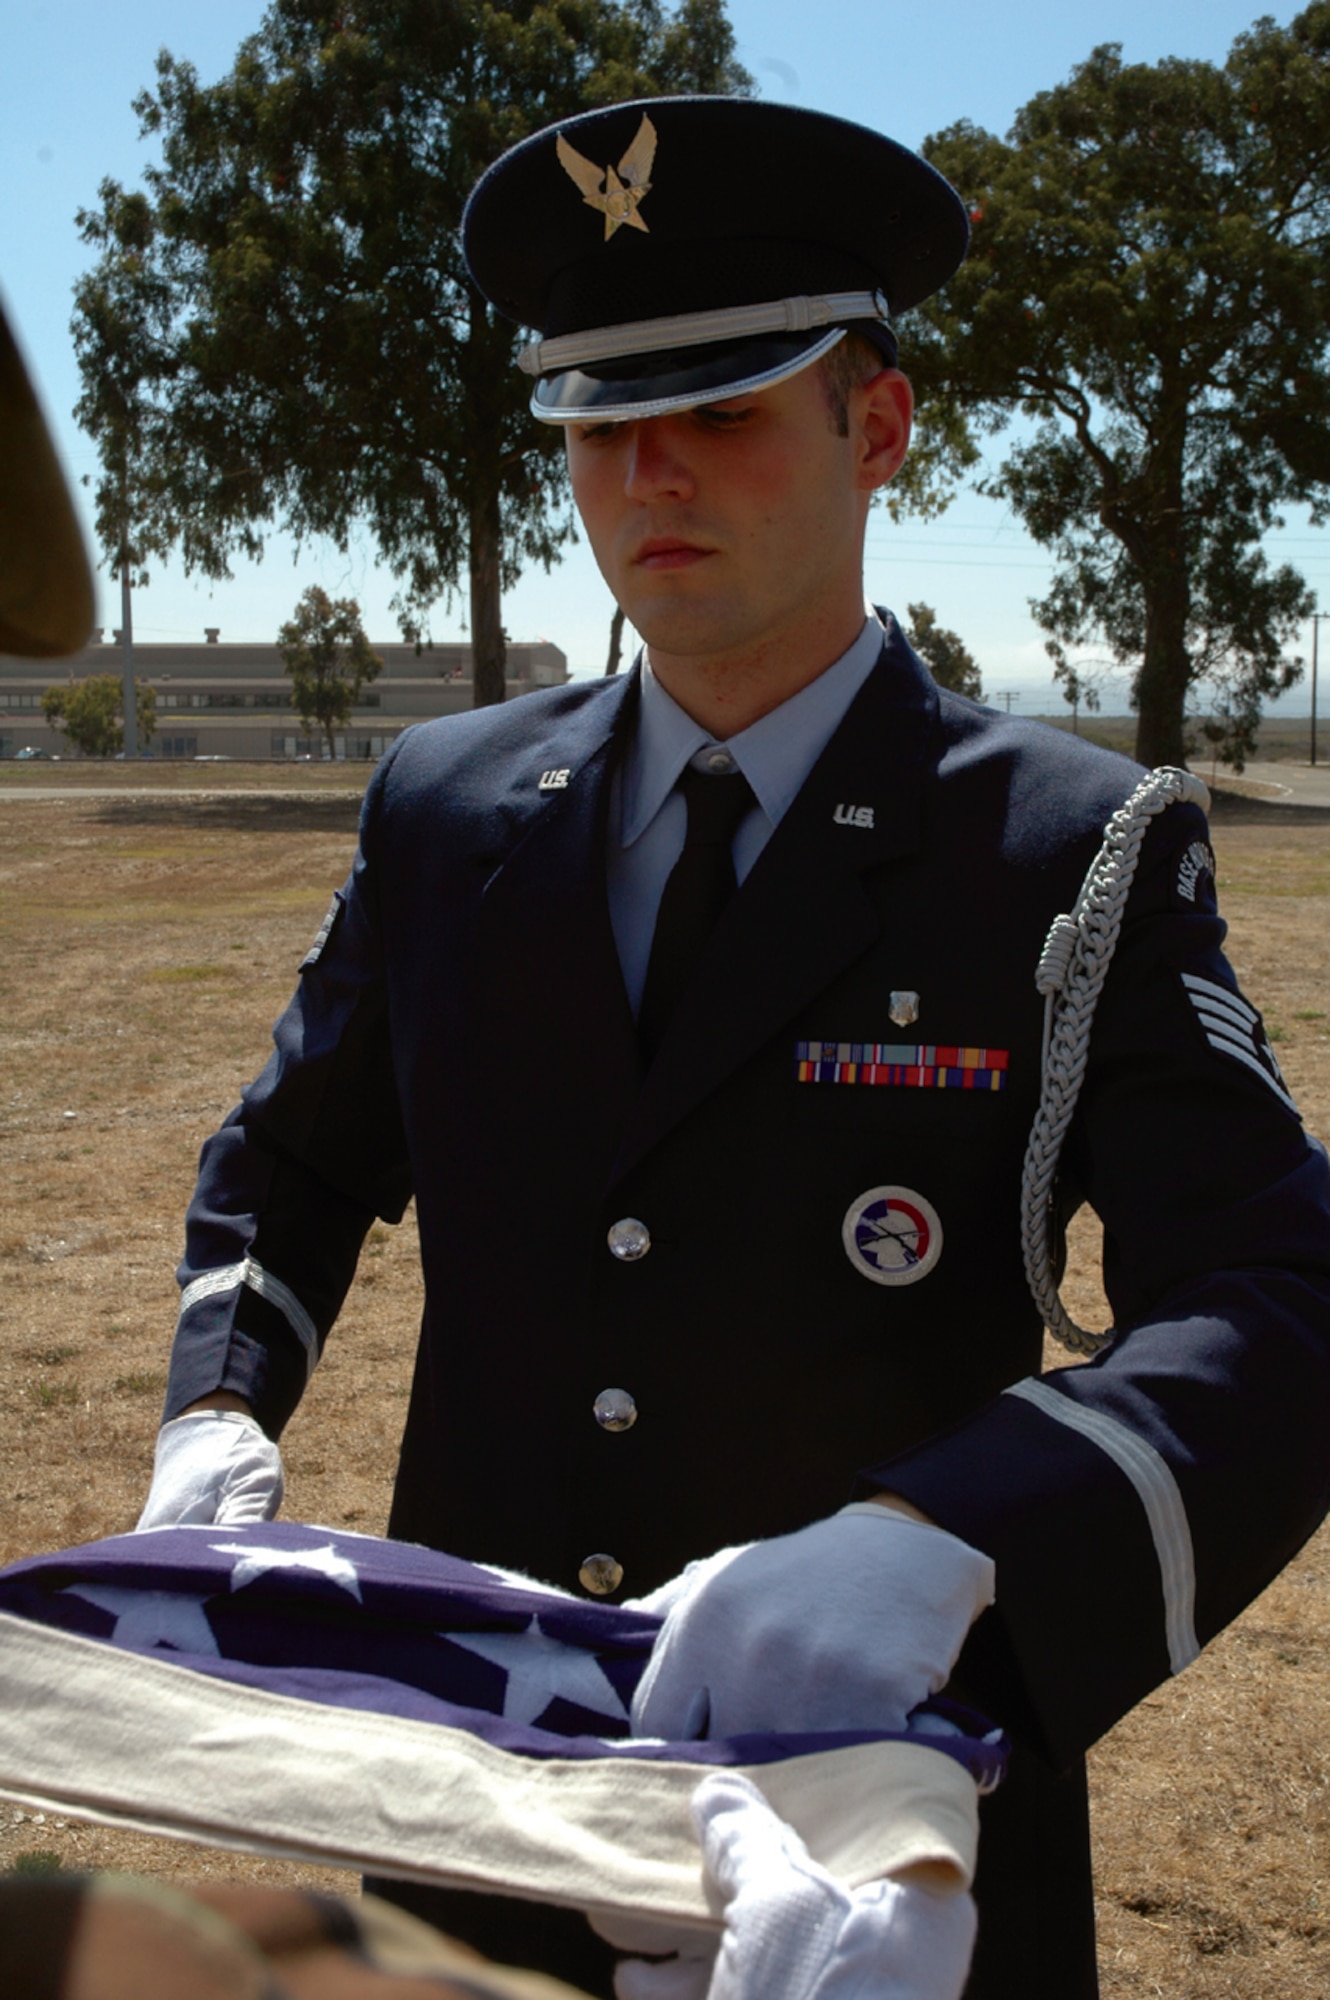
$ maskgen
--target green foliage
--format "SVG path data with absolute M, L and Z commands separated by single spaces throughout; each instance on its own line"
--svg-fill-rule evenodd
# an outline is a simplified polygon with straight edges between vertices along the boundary
M 113 1384 L 114 1392 L 122 1395 L 159 1394 L 165 1389 L 167 1377 L 164 1369 L 163 1370 L 135 1371 L 116 1377 Z
M 1295 570 L 1268 564 L 1259 542 L 1286 502 L 1306 502 L 1325 519 L 1330 483 L 1330 0 L 1318 0 L 1284 28 L 1264 18 L 1236 42 L 1224 66 L 1181 60 L 1125 66 L 1115 45 L 1100 46 L 1064 85 L 1036 96 L 1019 113 L 1008 141 L 962 123 L 926 143 L 926 153 L 970 202 L 974 238 L 968 264 L 941 296 L 910 316 L 907 350 L 923 407 L 944 436 L 976 443 L 1021 414 L 1028 426 L 980 488 L 1003 499 L 1060 564 L 1048 593 L 1031 606 L 1061 655 L 1094 639 L 1132 671 L 1141 760 L 1181 762 L 1189 690 L 1205 680 L 1236 718 L 1293 683 L 1301 669 L 1284 651 L 1313 600 Z
M 1204 742 L 1211 758 L 1212 770 L 1220 760 L 1241 774 L 1247 761 L 1255 755 L 1262 716 L 1259 694 L 1249 685 L 1220 688 L 1208 712 L 1189 718 L 1187 745 L 1189 754 L 1196 748 L 1198 739 Z
M 42 1381 L 33 1386 L 32 1394 L 37 1407 L 45 1409 L 73 1405 L 84 1400 L 82 1390 L 76 1383 L 64 1381 L 53 1383 Z
M 427 634 L 431 605 L 459 590 L 468 574 L 477 702 L 503 698 L 504 650 L 499 596 L 532 561 L 550 566 L 573 531 L 559 435 L 529 416 L 527 383 L 513 364 L 517 330 L 494 315 L 468 282 L 457 241 L 463 202 L 480 173 L 511 144 L 556 118 L 638 94 L 746 89 L 721 0 L 686 0 L 671 14 L 650 0 L 274 0 L 258 32 L 242 44 L 230 75 L 205 88 L 189 63 L 162 52 L 155 87 L 135 102 L 143 132 L 161 143 L 162 165 L 148 169 L 146 195 L 107 182 L 79 225 L 99 261 L 78 287 L 75 326 L 86 392 L 80 410 L 103 449 L 98 524 L 107 551 L 117 550 L 127 453 L 138 555 L 177 551 L 188 569 L 224 578 L 233 554 L 256 557 L 272 524 L 346 544 L 354 524 L 365 523 L 400 586 L 395 604 L 406 637 Z
M 1098 674 L 1082 665 L 1072 665 L 1055 642 L 1050 642 L 1048 649 L 1055 660 L 1055 678 L 1062 683 L 1063 698 L 1071 706 L 1073 731 L 1079 734 L 1079 716 L 1082 706 L 1089 713 L 1098 713 L 1101 708 L 1101 694 Z
M 107 673 L 85 677 L 82 681 L 50 686 L 42 695 L 42 711 L 48 723 L 65 734 L 71 743 L 86 756 L 111 757 L 124 748 L 123 709 L 123 682 L 121 676 Z M 147 746 L 155 730 L 156 693 L 148 683 L 135 680 L 138 741 L 141 748 Z
M 173 314 L 169 282 L 152 258 L 157 224 L 150 201 L 142 192 L 123 193 L 112 181 L 101 183 L 102 213 L 79 212 L 84 240 L 99 247 L 99 263 L 76 282 L 72 332 L 84 390 L 73 414 L 97 445 L 103 472 L 95 490 L 95 537 L 113 573 L 127 565 L 143 586 L 149 581 L 134 534 L 135 520 L 150 510 L 150 494 L 160 495 L 166 469 L 156 463 L 151 392 L 167 383 L 175 367 L 170 348 Z
M 363 630 L 358 603 L 351 599 L 333 600 L 317 585 L 305 590 L 293 618 L 280 627 L 276 644 L 292 683 L 292 700 L 306 728 L 321 727 L 327 739 L 329 757 L 335 754 L 335 730 L 348 721 L 362 686 L 378 677 L 383 662 L 371 648 Z
M 905 633 L 909 643 L 925 662 L 939 685 L 975 700 L 982 699 L 981 669 L 956 632 L 938 625 L 936 612 L 927 603 L 919 602 L 908 605 L 909 625 Z
M 63 1859 L 57 1851 L 46 1849 L 32 1849 L 21 1851 L 15 1855 L 6 1872 L 13 1875 L 33 1875 L 44 1876 L 63 1872 Z

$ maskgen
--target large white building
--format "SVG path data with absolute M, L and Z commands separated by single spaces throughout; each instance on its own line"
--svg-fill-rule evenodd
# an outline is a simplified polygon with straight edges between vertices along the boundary
M 202 644 L 134 644 L 135 677 L 152 685 L 156 698 L 156 732 L 149 747 L 154 757 L 189 758 L 208 756 L 250 760 L 326 756 L 326 739 L 303 729 L 291 703 L 290 683 L 275 645 L 227 643 L 210 627 Z M 471 707 L 473 698 L 471 650 L 464 644 L 433 644 L 417 652 L 412 644 L 371 642 L 383 665 L 378 679 L 363 688 L 349 724 L 337 735 L 337 757 L 375 759 L 412 723 Z M 81 652 L 67 659 L 43 662 L 0 655 L 0 758 L 12 758 L 25 746 L 63 757 L 78 756 L 66 738 L 47 723 L 41 707 L 42 692 L 53 685 L 104 673 L 122 674 L 123 655 L 115 634 L 107 643 L 99 632 Z M 535 687 L 559 684 L 568 679 L 567 657 L 557 646 L 545 640 L 507 644 L 507 694 L 511 699 Z

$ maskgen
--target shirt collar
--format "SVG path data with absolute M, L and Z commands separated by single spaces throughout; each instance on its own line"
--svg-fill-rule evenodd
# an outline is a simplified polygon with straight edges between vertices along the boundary
M 745 776 L 773 828 L 788 809 L 879 657 L 884 629 L 875 615 L 869 615 L 850 649 L 794 696 L 721 745 L 680 707 L 655 678 L 644 651 L 640 706 L 635 736 L 622 769 L 621 841 L 630 847 L 649 826 L 672 791 L 685 764 L 701 760 L 708 749 L 724 748 Z

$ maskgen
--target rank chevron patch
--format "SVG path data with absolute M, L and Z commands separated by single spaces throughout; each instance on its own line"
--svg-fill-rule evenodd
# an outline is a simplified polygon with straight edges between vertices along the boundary
M 1198 975 L 1184 973 L 1180 976 L 1209 1043 L 1216 1052 L 1234 1059 L 1259 1077 L 1295 1116 L 1301 1116 L 1288 1090 L 1257 1011 L 1236 992 Z

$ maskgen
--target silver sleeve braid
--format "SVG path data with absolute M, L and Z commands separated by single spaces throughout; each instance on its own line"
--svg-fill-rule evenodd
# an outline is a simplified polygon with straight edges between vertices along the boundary
M 1107 824 L 1102 845 L 1085 878 L 1072 914 L 1058 916 L 1050 927 L 1035 976 L 1036 989 L 1045 997 L 1041 1098 L 1027 1146 L 1021 1185 L 1022 1242 L 1028 1286 L 1048 1331 L 1070 1351 L 1090 1356 L 1112 1343 L 1115 1331 L 1092 1332 L 1078 1327 L 1062 1305 L 1053 1270 L 1054 1209 L 1053 1194 L 1059 1157 L 1084 1078 L 1095 1010 L 1117 943 L 1127 900 L 1150 821 L 1171 804 L 1187 800 L 1208 809 L 1210 795 L 1201 781 L 1182 769 L 1163 767 L 1149 773 Z

